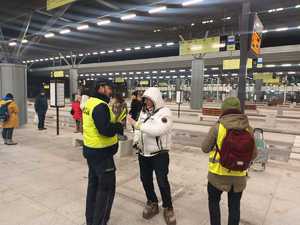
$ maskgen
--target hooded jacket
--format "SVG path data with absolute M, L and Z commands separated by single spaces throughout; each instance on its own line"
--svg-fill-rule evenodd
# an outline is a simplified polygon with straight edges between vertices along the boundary
M 242 114 L 226 114 L 228 115 L 221 116 L 218 122 L 215 126 L 211 128 L 207 136 L 202 144 L 202 152 L 209 153 L 215 147 L 218 135 L 219 123 L 222 123 L 226 129 L 241 129 L 243 130 L 248 129 L 252 134 L 254 130 L 250 127 L 248 119 L 246 115 Z M 229 192 L 233 188 L 235 192 L 242 192 L 246 187 L 247 177 L 222 176 L 210 173 L 208 175 L 208 182 L 220 190 Z M 253 154 L 253 160 L 257 155 L 257 151 L 255 147 Z
M 138 129 L 135 130 L 134 142 L 140 150 L 140 154 L 146 157 L 150 157 L 156 155 L 159 151 L 166 150 L 170 150 L 171 144 L 171 135 L 173 123 L 172 118 L 172 114 L 169 108 L 166 107 L 160 91 L 158 88 L 153 87 L 148 89 L 147 89 L 143 96 L 145 98 L 149 98 L 154 104 L 154 109 L 151 113 L 145 109 L 141 111 L 138 122 Z
M 0 105 L 7 104 L 9 116 L 8 120 L 4 122 L 1 126 L 3 128 L 18 128 L 19 124 L 19 119 L 18 112 L 19 114 L 19 109 L 15 101 L 11 99 L 7 99 L 6 97 L 6 100 L 0 100 Z

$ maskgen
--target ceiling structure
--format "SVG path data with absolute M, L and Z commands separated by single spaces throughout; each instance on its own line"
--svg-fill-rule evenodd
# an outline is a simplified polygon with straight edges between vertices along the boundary
M 83 52 L 89 52 L 130 47 L 152 44 L 176 42 L 180 40 L 179 36 L 188 39 L 216 35 L 234 34 L 238 32 L 239 16 L 242 0 L 204 0 L 196 4 L 183 7 L 182 3 L 189 0 L 167 0 L 163 1 L 155 0 L 79 0 L 74 3 L 50 11 L 46 11 L 46 0 L 15 0 L 2 3 L 0 10 L 0 47 L 5 50 L 14 52 L 24 60 L 35 58 L 56 56 L 60 53 L 69 55 L 72 50 L 76 54 Z M 275 31 L 264 34 L 264 46 L 272 46 L 276 42 L 297 42 L 300 32 L 300 2 L 296 0 L 251 0 L 251 11 L 258 13 L 266 29 Z M 152 10 L 166 5 L 166 10 L 156 13 L 148 13 Z M 120 19 L 127 14 L 137 14 L 134 18 L 126 20 Z M 78 30 L 79 25 L 89 25 L 87 30 Z M 97 25 L 97 22 L 112 21 L 108 24 Z M 49 38 L 44 36 L 52 32 L 56 36 Z M 60 34 L 61 30 L 69 30 L 71 33 Z M 29 42 L 21 45 L 23 38 Z M 9 46 L 11 42 L 16 42 L 16 46 Z M 275 32 L 279 28 L 285 28 L 280 32 Z

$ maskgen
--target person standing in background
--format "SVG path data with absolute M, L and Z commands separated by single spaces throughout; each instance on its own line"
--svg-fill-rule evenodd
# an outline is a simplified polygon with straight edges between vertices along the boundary
M 115 114 L 117 120 L 122 124 L 124 129 L 126 128 L 126 122 L 128 113 L 128 109 L 127 104 L 123 97 L 119 94 L 116 94 L 113 99 L 111 105 L 112 112 Z M 127 136 L 123 134 L 124 135 L 118 135 L 119 140 L 123 141 L 126 140 L 127 140 Z
M 138 119 L 143 106 L 143 104 L 138 91 L 136 91 L 132 93 L 132 100 L 130 109 L 129 114 L 133 120 L 137 121 Z M 134 131 L 134 126 L 133 129 Z
M 71 113 L 76 124 L 76 129 L 75 133 L 80 133 L 81 131 L 82 112 L 81 107 L 80 109 L 80 104 L 81 96 L 77 95 L 75 95 L 74 100 L 72 103 L 72 106 Z
M 8 116 L 7 120 L 3 122 L 2 129 L 3 127 L 2 135 L 4 140 L 4 144 L 9 145 L 16 145 L 17 143 L 12 140 L 13 138 L 13 130 L 19 126 L 19 119 L 18 112 L 19 114 L 19 109 L 15 101 L 14 100 L 14 96 L 10 93 L 8 93 L 4 98 L 2 101 L 3 103 L 7 105 Z
M 46 115 L 48 108 L 48 103 L 46 95 L 44 91 L 40 91 L 42 92 L 36 97 L 34 107 L 35 107 L 35 111 L 38 117 L 38 130 L 45 130 L 45 121 Z
M 85 103 L 86 103 L 89 98 L 89 89 L 85 87 L 84 87 L 81 92 L 81 96 L 80 105 L 81 110 L 83 111 Z

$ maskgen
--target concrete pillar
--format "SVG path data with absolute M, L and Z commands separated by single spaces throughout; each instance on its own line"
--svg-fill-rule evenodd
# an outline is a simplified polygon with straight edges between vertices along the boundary
M 14 96 L 17 104 L 20 110 L 19 116 L 20 118 L 20 124 L 21 126 L 27 123 L 27 71 L 26 66 L 17 64 L 0 64 L 0 95 L 3 96 L 8 93 L 12 93 Z
M 263 80 L 255 80 L 255 89 L 256 101 L 259 102 L 261 101 L 262 97 L 262 92 Z
M 203 105 L 203 100 L 204 90 L 203 92 L 204 86 L 204 63 L 203 59 L 194 59 L 192 62 L 192 69 L 191 88 L 191 109 L 201 109 Z
M 70 69 L 69 82 L 70 80 L 70 97 L 71 99 L 73 94 L 78 94 L 78 70 L 76 69 Z

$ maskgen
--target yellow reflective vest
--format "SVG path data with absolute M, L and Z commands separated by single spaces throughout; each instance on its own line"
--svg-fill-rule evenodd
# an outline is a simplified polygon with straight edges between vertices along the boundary
M 104 101 L 97 98 L 89 98 L 87 102 L 85 104 L 83 111 L 83 133 L 84 145 L 87 147 L 95 149 L 99 149 L 109 147 L 115 145 L 118 141 L 117 135 L 110 137 L 104 136 L 99 133 L 94 122 L 93 115 L 94 108 L 100 104 L 104 104 L 108 106 L 108 104 Z M 110 113 L 111 123 L 115 123 L 116 119 L 114 114 L 110 108 L 109 109 Z
M 216 153 L 216 147 L 214 147 L 214 148 L 209 154 L 209 163 L 208 168 L 209 166 L 209 172 L 213 174 L 224 176 L 237 176 L 239 177 L 246 176 L 247 171 L 234 171 L 224 168 L 220 163 L 220 155 L 217 151 Z M 227 129 L 220 123 L 218 131 L 217 144 L 219 149 L 223 148 L 222 147 L 223 141 L 226 136 L 227 132 Z

